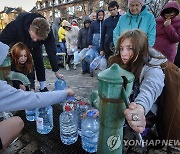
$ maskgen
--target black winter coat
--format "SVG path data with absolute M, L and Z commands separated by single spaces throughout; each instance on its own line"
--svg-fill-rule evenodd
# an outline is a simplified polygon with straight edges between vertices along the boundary
M 0 35 L 0 41 L 7 45 L 11 46 L 18 42 L 22 42 L 28 46 L 32 54 L 33 51 L 34 53 L 38 52 L 42 52 L 42 45 L 44 44 L 51 65 L 54 72 L 58 71 L 59 68 L 58 67 L 56 57 L 56 51 L 55 40 L 52 31 L 52 29 L 47 37 L 48 38 L 42 41 L 33 42 L 29 34 L 29 29 L 30 25 L 34 19 L 38 17 L 42 17 L 44 18 L 41 14 L 35 13 L 20 13 L 17 18 L 9 23 L 5 28 Z M 34 56 L 36 55 L 35 53 Z M 34 60 L 34 57 L 33 58 Z

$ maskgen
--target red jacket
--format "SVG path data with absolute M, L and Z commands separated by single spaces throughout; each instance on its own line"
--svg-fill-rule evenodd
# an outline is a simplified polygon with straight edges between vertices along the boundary
M 156 39 L 155 43 L 154 48 L 158 50 L 167 57 L 170 62 L 174 62 L 174 61 L 176 54 L 176 43 L 180 41 L 180 18 L 179 16 L 175 16 L 172 20 L 171 18 L 171 24 L 165 27 L 164 24 L 165 19 L 164 17 L 164 13 L 163 11 L 168 8 L 173 8 L 177 9 L 178 14 L 179 12 L 179 6 L 177 2 L 173 1 L 169 2 L 165 5 L 160 14 L 161 16 L 157 18 L 156 19 L 157 24 L 156 31 Z

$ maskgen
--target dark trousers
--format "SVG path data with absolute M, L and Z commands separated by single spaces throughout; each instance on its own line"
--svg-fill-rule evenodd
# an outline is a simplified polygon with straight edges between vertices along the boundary
M 74 55 L 68 55 L 67 57 L 66 64 L 70 65 L 70 61 L 74 58 Z
M 38 82 L 39 81 L 45 81 L 46 80 L 45 77 L 45 70 L 43 60 L 42 51 L 42 47 L 40 48 L 38 49 L 40 50 L 32 51 L 31 52 L 33 58 L 36 74 Z
M 109 57 L 114 54 L 113 53 L 110 49 L 109 46 L 109 44 L 105 44 L 104 47 L 105 57 L 107 60 L 108 62 Z

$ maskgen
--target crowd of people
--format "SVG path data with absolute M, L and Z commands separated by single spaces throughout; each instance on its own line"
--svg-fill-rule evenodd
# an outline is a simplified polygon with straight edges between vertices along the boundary
M 51 27 L 46 19 L 41 15 L 37 13 L 20 13 L 17 18 L 8 24 L 4 29 L 0 35 L 0 64 L 2 64 L 7 55 L 8 51 L 10 52 L 11 62 L 11 70 L 25 74 L 31 82 L 30 87 L 26 87 L 20 81 L 13 81 L 13 87 L 9 85 L 4 81 L 0 81 L 0 112 L 7 111 L 12 111 L 37 108 L 61 102 L 69 95 L 74 95 L 73 90 L 69 89 L 58 91 L 53 91 L 49 92 L 46 86 L 45 70 L 43 62 L 42 49 L 42 45 L 44 45 L 52 68 L 57 78 L 64 78 L 59 69 L 58 63 L 62 58 L 55 53 L 66 53 L 66 62 L 65 69 L 69 72 L 72 64 L 74 70 L 79 63 L 75 61 L 75 53 L 85 52 L 85 55 L 81 62 L 82 64 L 82 74 L 88 73 L 93 78 L 94 72 L 90 70 L 90 65 L 97 56 L 105 56 L 109 66 L 115 63 L 135 75 L 135 80 L 133 88 L 136 87 L 133 91 L 129 108 L 125 110 L 124 114 L 128 124 L 135 131 L 141 133 L 145 130 L 146 124 L 146 116 L 149 114 L 156 116 L 157 110 L 157 104 L 156 100 L 160 96 L 164 86 L 165 75 L 159 65 L 167 61 L 174 63 L 179 67 L 180 44 L 178 45 L 180 38 L 180 19 L 179 12 L 180 8 L 177 1 L 169 1 L 163 8 L 159 17 L 155 18 L 149 9 L 144 0 L 128 0 L 128 9 L 126 13 L 122 15 L 118 12 L 119 6 L 116 1 L 111 1 L 108 5 L 109 17 L 105 19 L 105 15 L 104 10 L 97 10 L 84 18 L 84 26 L 79 29 L 78 21 L 74 19 L 70 22 L 66 20 L 61 21 L 61 18 L 56 18 Z M 0 149 L 6 148 L 17 136 L 23 127 L 23 121 L 18 117 L 13 117 L 1 122 L 0 123 Z M 39 92 L 35 92 L 35 87 L 34 82 L 36 76 L 39 83 Z

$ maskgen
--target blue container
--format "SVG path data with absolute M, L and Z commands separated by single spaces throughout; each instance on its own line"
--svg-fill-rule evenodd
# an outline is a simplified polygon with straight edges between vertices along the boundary
M 52 106 L 47 106 L 49 107 L 37 108 L 36 111 L 36 128 L 38 133 L 43 134 L 48 134 L 53 128 L 53 111 Z
M 81 133 L 82 147 L 84 150 L 90 153 L 98 152 L 97 151 L 98 138 L 99 132 L 99 118 L 97 117 L 95 118 L 93 117 L 96 112 L 93 110 L 91 110 L 87 113 L 87 117 L 86 118 L 82 120 L 81 127 Z
M 36 119 L 36 114 L 35 116 L 36 109 L 31 109 L 33 110 L 25 110 L 26 115 L 26 119 L 29 121 L 35 121 Z
M 55 82 L 54 87 L 55 85 L 55 90 L 64 90 L 66 87 L 66 81 L 62 79 L 57 79 Z
M 65 145 L 69 145 L 72 144 L 76 142 L 78 138 L 77 124 L 77 120 L 72 109 L 71 106 L 67 105 L 65 105 L 65 111 L 63 111 L 60 115 L 59 119 L 60 125 L 60 136 L 62 143 L 67 144 Z

